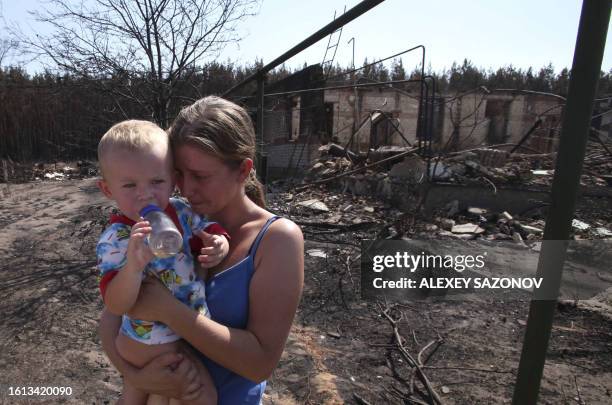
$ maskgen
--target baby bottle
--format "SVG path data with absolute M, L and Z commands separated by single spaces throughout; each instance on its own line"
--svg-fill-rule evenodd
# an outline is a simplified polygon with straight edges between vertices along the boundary
M 149 204 L 140 211 L 141 216 L 150 223 L 152 230 L 147 239 L 149 247 L 154 255 L 160 258 L 170 257 L 177 254 L 181 249 L 183 240 L 180 233 L 169 216 L 164 213 L 157 205 Z

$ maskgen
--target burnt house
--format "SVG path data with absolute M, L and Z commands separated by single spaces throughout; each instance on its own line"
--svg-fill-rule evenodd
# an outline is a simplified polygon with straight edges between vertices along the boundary
M 265 88 L 263 149 L 267 164 L 267 174 L 271 178 L 295 174 L 310 166 L 318 158 L 320 145 L 331 141 L 358 153 L 382 147 L 406 147 L 417 144 L 420 91 L 419 83 L 399 88 L 382 83 L 371 86 L 321 89 L 330 85 L 326 83 L 321 65 L 313 65 Z M 520 142 L 525 135 L 529 134 L 520 152 L 535 153 L 550 153 L 557 147 L 563 102 L 552 95 L 515 91 L 489 91 L 483 88 L 476 91 L 457 95 L 446 94 L 437 96 L 433 102 L 431 125 L 421 130 L 424 137 L 432 140 L 434 150 L 456 151 L 493 145 L 508 150 Z
M 363 152 L 370 148 L 374 149 L 383 146 L 406 146 L 417 142 L 417 124 L 419 109 L 418 90 L 410 91 L 380 84 L 380 86 L 336 89 L 326 90 L 324 99 L 328 113 L 327 121 L 330 133 L 334 140 L 342 145 L 348 145 L 353 152 Z M 370 81 L 362 79 L 357 84 L 369 83 Z
M 325 86 L 323 71 L 320 65 L 312 65 L 281 80 L 270 84 L 265 87 L 263 149 L 267 163 L 267 174 L 272 178 L 297 171 L 310 166 L 313 160 L 318 158 L 318 148 L 325 139 L 327 133 L 325 105 L 323 99 L 324 91 L 307 91 L 311 89 L 321 88 Z

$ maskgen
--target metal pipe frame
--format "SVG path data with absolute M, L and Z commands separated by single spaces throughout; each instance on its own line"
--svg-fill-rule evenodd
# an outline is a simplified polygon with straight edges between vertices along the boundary
M 266 73 L 261 73 L 257 78 L 257 110 L 256 133 L 256 155 L 255 168 L 257 173 L 263 184 L 265 184 L 265 179 L 268 173 L 264 173 L 265 169 L 263 159 L 263 146 L 264 124 L 264 96 Z
M 424 122 L 426 126 L 424 145 L 424 150 L 420 151 L 421 155 L 426 159 L 427 165 L 427 178 L 431 180 L 430 168 L 431 164 L 431 159 L 433 155 L 432 147 L 433 143 L 433 133 L 434 111 L 435 96 L 437 91 L 437 85 L 435 77 L 428 75 L 423 77 L 423 81 L 425 84 L 427 90 L 425 100 L 424 99 L 425 113 Z M 431 86 L 427 85 L 427 80 L 431 81 Z M 430 97 L 429 88 L 431 88 L 431 95 Z
M 558 297 L 562 273 L 585 153 L 596 90 L 602 62 L 610 16 L 611 0 L 584 0 L 582 6 L 567 100 L 551 194 L 551 203 L 544 232 L 542 248 L 538 265 L 537 277 L 543 277 L 542 292 L 536 291 L 530 305 L 529 313 L 512 404 L 517 405 L 535 405 L 537 402 L 557 300 L 550 296 Z
M 268 72 L 338 29 L 371 9 L 385 0 L 365 0 L 360 3 L 298 44 L 271 62 L 263 66 L 263 67 L 223 93 L 221 97 L 226 97 L 234 91 L 242 87 L 253 80 L 257 80 L 257 97 L 258 101 L 257 112 L 256 135 L 256 169 L 259 173 L 259 177 L 265 185 L 266 176 L 262 153 L 263 149 L 264 123 L 264 97 L 265 77 Z
M 422 48 L 424 54 L 425 50 L 424 45 L 418 45 L 416 46 L 401 52 L 379 60 L 362 66 L 358 68 L 354 68 L 354 65 L 352 70 L 344 72 L 334 76 L 328 78 L 328 80 L 331 79 L 342 76 L 347 75 L 377 64 L 407 53 L 417 49 Z M 424 55 L 423 58 L 424 60 Z
M 401 80 L 381 82 L 371 83 L 356 84 L 336 86 L 325 87 L 290 91 L 264 94 L 264 97 L 268 97 L 285 95 L 290 94 L 300 94 L 309 92 L 341 89 L 354 88 L 374 87 L 384 85 L 404 83 L 419 83 L 422 81 L 419 79 L 407 79 L 405 80 Z
M 333 32 L 337 29 L 345 25 L 384 1 L 385 0 L 364 0 L 333 21 L 322 28 L 283 54 L 264 66 L 256 72 L 246 78 L 241 82 L 237 84 L 223 93 L 221 97 L 226 97 L 236 90 L 255 79 L 260 75 L 268 72 L 325 37 Z

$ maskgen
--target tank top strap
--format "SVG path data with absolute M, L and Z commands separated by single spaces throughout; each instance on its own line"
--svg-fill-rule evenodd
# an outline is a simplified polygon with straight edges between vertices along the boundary
M 268 219 L 262 228 L 257 235 L 250 248 L 249 247 L 248 255 L 250 256 L 255 254 L 259 245 L 260 242 L 270 225 L 275 221 L 281 217 L 276 215 Z

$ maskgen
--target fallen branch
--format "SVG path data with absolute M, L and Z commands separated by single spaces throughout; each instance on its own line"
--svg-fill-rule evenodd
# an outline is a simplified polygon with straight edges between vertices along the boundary
M 356 393 L 353 393 L 353 396 L 357 403 L 361 405 L 371 405 L 371 403 L 361 397 Z
M 497 193 L 497 189 L 494 183 L 489 179 L 486 177 L 482 176 L 479 178 L 481 178 L 490 184 L 493 188 L 493 194 L 496 195 Z
M 513 374 L 517 371 L 507 371 L 495 370 L 476 368 L 468 367 L 440 366 L 428 366 L 424 365 L 422 368 L 430 369 L 449 370 L 458 370 L 473 371 L 493 373 L 506 374 Z
M 418 365 L 422 368 L 429 359 L 435 352 L 443 342 L 443 339 L 439 336 L 438 339 L 433 340 L 423 347 L 419 352 L 417 356 L 417 361 Z M 422 355 L 429 347 L 437 343 L 436 347 L 430 353 L 424 361 L 420 360 Z M 414 382 L 415 374 L 413 371 L 410 381 L 410 390 L 413 391 L 414 389 Z
M 577 394 L 578 404 L 580 405 L 584 405 L 585 403 L 582 398 L 581 395 L 580 389 L 578 384 L 577 379 L 575 375 L 573 375 L 575 385 Z
M 346 256 L 345 266 L 346 270 L 345 270 L 348 275 L 348 277 L 350 281 L 354 291 L 356 289 L 354 281 L 352 276 L 351 267 L 353 261 L 361 258 L 361 254 L 357 254 L 352 260 L 350 256 Z
M 398 321 L 402 319 L 394 320 L 389 314 L 390 308 L 388 307 L 383 310 L 381 306 L 382 315 L 388 320 L 392 327 L 396 346 L 402 356 L 407 362 L 408 364 L 416 370 L 416 375 L 424 386 L 429 395 L 430 403 L 442 405 L 443 403 L 439 396 L 435 391 L 421 367 L 418 363 L 407 351 L 404 347 L 402 342 L 403 340 L 399 332 Z
M 304 226 L 316 227 L 333 229 L 350 230 L 358 229 L 362 227 L 372 226 L 373 225 L 377 225 L 377 223 L 373 221 L 370 221 L 351 224 L 337 224 L 325 222 L 314 222 L 304 221 L 293 219 L 293 220 L 297 225 Z
M 439 347 L 443 342 L 442 338 L 437 338 L 439 339 L 433 340 L 421 349 L 417 356 L 417 360 L 420 366 L 423 367 L 428 360 L 432 355 Z M 433 351 L 427 356 L 427 357 L 424 362 L 421 359 L 421 355 L 430 347 L 435 344 L 437 344 Z
M 430 405 L 425 402 L 418 400 L 417 399 L 408 397 L 409 398 L 405 398 L 406 401 L 413 404 L 420 405 Z

